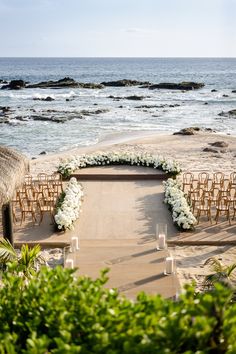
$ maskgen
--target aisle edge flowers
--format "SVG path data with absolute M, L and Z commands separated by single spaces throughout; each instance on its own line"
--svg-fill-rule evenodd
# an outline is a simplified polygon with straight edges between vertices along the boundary
M 174 222 L 180 230 L 189 230 L 193 229 L 197 221 L 191 211 L 184 192 L 182 191 L 181 186 L 178 181 L 171 178 L 167 179 L 169 180 L 163 182 L 164 188 L 165 197 L 164 202 L 169 205 L 172 213 L 172 218 Z
M 73 224 L 78 218 L 80 214 L 81 210 L 81 206 L 83 198 L 83 189 L 80 183 L 75 179 L 77 178 L 72 177 L 69 182 L 65 190 L 61 195 L 58 200 L 56 207 L 55 221 L 58 229 L 66 231 L 66 229 L 73 229 Z
M 110 152 L 99 152 L 94 154 L 88 155 L 82 155 L 75 157 L 75 156 L 68 160 L 59 164 L 58 171 L 64 178 L 68 178 L 75 170 L 94 166 L 117 165 L 128 165 L 141 166 L 148 167 L 161 170 L 168 174 L 170 174 L 174 176 L 178 175 L 181 171 L 180 167 L 177 161 L 173 160 L 167 160 L 161 156 L 157 156 L 147 153 L 121 152 L 112 151 Z

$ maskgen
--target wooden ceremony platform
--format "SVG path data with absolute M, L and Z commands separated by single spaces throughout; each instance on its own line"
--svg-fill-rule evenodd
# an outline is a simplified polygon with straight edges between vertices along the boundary
M 73 259 L 78 274 L 87 275 L 93 278 L 98 277 L 101 269 L 110 268 L 108 287 L 115 287 L 130 298 L 134 298 L 140 290 L 153 294 L 159 293 L 167 298 L 173 298 L 179 290 L 179 284 L 176 274 L 168 276 L 163 275 L 165 258 L 171 251 L 171 246 L 202 245 L 236 245 L 236 219 L 231 225 L 222 217 L 217 225 L 205 221 L 201 218 L 200 223 L 193 232 L 179 232 L 173 224 L 171 214 L 168 209 L 163 203 L 164 198 L 162 180 L 168 177 L 165 173 L 147 167 L 125 166 L 115 166 L 97 167 L 83 169 L 74 174 L 84 187 L 84 200 L 82 204 L 82 212 L 79 219 L 75 224 L 74 230 L 58 233 L 54 231 L 50 218 L 44 218 L 41 226 L 33 225 L 31 221 L 21 225 L 15 224 L 14 228 L 15 244 L 19 246 L 24 243 L 32 244 L 40 244 L 43 248 L 54 247 L 68 247 L 72 237 L 78 237 L 81 249 L 67 256 Z M 157 223 L 167 223 L 169 251 L 157 251 L 155 236 Z
M 75 171 L 71 176 L 76 178 L 80 181 L 97 181 L 101 180 L 108 181 L 126 181 L 147 180 L 157 180 L 161 181 L 166 180 L 169 176 L 167 174 L 160 170 L 147 167 L 137 166 L 131 166 L 115 165 L 111 166 L 102 166 L 86 168 Z

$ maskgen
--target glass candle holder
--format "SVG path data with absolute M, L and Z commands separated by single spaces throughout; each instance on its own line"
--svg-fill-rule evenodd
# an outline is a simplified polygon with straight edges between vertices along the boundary
M 67 259 L 65 262 L 65 268 L 68 268 L 73 269 L 74 267 L 74 261 L 71 259 Z
M 156 246 L 157 250 L 163 250 L 167 248 L 167 224 L 162 223 L 158 223 L 156 227 Z
M 72 237 L 71 242 L 71 251 L 74 252 L 75 252 L 80 249 L 79 246 L 79 241 L 78 237 Z
M 169 256 L 170 257 L 166 257 L 165 261 L 165 265 L 164 274 L 167 275 L 175 274 L 175 261 L 173 257 Z

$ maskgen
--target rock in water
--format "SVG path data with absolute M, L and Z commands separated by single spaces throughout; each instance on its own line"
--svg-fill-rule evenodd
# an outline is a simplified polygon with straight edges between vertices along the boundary
M 33 98 L 33 100 L 48 101 L 48 102 L 53 101 L 54 101 L 54 98 L 53 98 L 49 96 L 45 97 L 47 98 Z
M 75 88 L 79 87 L 79 85 L 74 79 L 67 77 L 64 78 L 57 81 L 47 81 L 34 84 L 27 85 L 26 87 L 29 88 L 65 88 L 69 87 L 71 88 Z
M 26 85 L 25 81 L 21 80 L 11 80 L 13 81 L 9 81 L 11 82 L 7 85 L 2 86 L 1 89 L 19 90 L 20 89 L 25 87 Z
M 111 95 L 107 97 L 115 100 L 127 99 L 125 100 L 143 100 L 144 98 L 148 98 L 148 96 L 144 97 L 146 96 L 140 96 L 136 95 L 126 96 L 125 97 L 117 96 L 116 96 Z
M 151 85 L 151 83 L 147 82 L 143 82 L 135 80 L 130 80 L 124 79 L 122 80 L 113 81 L 107 82 L 102 82 L 101 85 L 108 86 L 119 87 L 132 86 L 147 85 Z
M 103 89 L 104 87 L 104 85 L 96 83 L 78 83 L 79 88 L 92 89 Z
M 151 85 L 150 84 L 149 89 L 153 90 L 154 89 L 162 89 L 179 90 L 192 90 L 199 89 L 205 86 L 205 84 L 204 83 L 188 82 L 182 82 L 180 83 L 162 83 Z
M 222 112 L 218 114 L 220 116 L 232 118 L 236 118 L 236 109 L 232 109 L 234 110 L 231 110 L 227 112 L 222 111 Z

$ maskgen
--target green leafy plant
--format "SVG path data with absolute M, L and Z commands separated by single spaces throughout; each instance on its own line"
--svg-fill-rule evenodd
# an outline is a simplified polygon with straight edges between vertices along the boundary
M 205 277 L 203 284 L 203 286 L 209 288 L 213 287 L 215 283 L 219 283 L 219 282 L 223 283 L 228 286 L 232 287 L 235 285 L 236 279 L 234 272 L 236 268 L 236 263 L 232 264 L 228 266 L 223 264 L 220 260 L 214 257 L 209 257 L 211 258 L 207 259 L 204 265 L 209 265 L 211 270 L 213 273 L 210 274 Z
M 44 258 L 40 255 L 41 249 L 39 245 L 37 245 L 31 248 L 26 244 L 22 246 L 20 253 L 18 253 L 7 239 L 0 239 L 0 262 L 3 270 L 11 270 L 18 273 L 20 272 L 26 277 L 32 276 L 38 270 L 39 266 L 45 263 Z
M 134 302 L 119 294 L 117 290 L 104 288 L 107 280 L 107 271 L 103 271 L 100 277 L 95 280 L 83 276 L 75 278 L 73 271 L 59 267 L 52 269 L 43 266 L 36 276 L 31 278 L 26 282 L 20 277 L 8 272 L 4 273 L 0 290 L 0 353 L 12 354 L 17 353 L 43 354 L 47 353 L 118 354 L 124 353 L 141 354 L 145 353 L 152 354 L 156 353 L 187 354 L 232 354 L 236 352 L 235 336 L 236 332 L 236 304 L 232 303 L 232 290 L 220 284 L 215 284 L 215 288 L 209 292 L 200 293 L 196 294 L 194 287 L 187 287 L 185 293 L 181 295 L 179 301 L 164 299 L 158 295 L 148 295 L 144 293 L 140 293 Z

